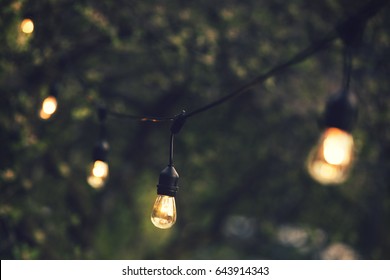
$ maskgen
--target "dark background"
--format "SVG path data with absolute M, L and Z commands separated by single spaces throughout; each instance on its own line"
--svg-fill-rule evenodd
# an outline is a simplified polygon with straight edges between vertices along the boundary
M 341 88 L 343 42 L 337 38 L 328 47 L 301 63 L 289 68 L 227 103 L 188 120 L 175 142 L 175 166 L 180 176 L 180 189 L 177 197 L 178 219 L 172 230 L 159 230 L 150 223 L 150 212 L 155 199 L 158 175 L 168 162 L 169 123 L 144 123 L 113 117 L 107 119 L 110 173 L 109 182 L 102 191 L 93 190 L 86 182 L 87 168 L 91 161 L 92 148 L 99 135 L 95 103 L 104 103 L 109 110 L 138 115 L 173 116 L 185 109 L 190 111 L 216 100 L 291 57 L 332 30 L 336 25 L 361 9 L 368 1 L 284 1 L 280 0 L 216 1 L 111 1 L 63 0 L 17 1 L 1 0 L 0 5 L 0 253 L 1 259 L 322 259 L 327 258 L 368 259 L 390 259 L 390 100 L 389 96 L 390 18 L 388 5 L 368 21 L 364 35 L 354 55 L 351 91 L 358 99 L 359 117 L 354 132 L 357 158 L 349 180 L 341 186 L 321 186 L 310 178 L 305 168 L 307 154 L 321 133 L 318 125 L 327 99 Z M 52 85 L 58 87 L 58 111 L 46 122 L 38 118 L 40 104 Z M 26 15 L 34 20 L 35 29 L 32 35 L 23 34 L 18 27 Z

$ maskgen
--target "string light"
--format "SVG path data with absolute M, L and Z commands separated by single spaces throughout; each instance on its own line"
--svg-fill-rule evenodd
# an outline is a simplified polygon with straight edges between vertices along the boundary
M 157 193 L 158 195 L 153 206 L 151 216 L 151 220 L 154 225 L 158 228 L 163 229 L 167 229 L 172 227 L 176 221 L 177 214 L 176 209 L 175 197 L 178 189 L 178 182 L 179 176 L 176 170 L 172 165 L 168 165 L 160 174 L 159 178 L 159 182 L 157 186 Z
M 87 177 L 87 181 L 92 188 L 99 189 L 103 187 L 106 183 L 108 179 L 109 173 L 109 166 L 107 162 L 107 158 L 109 149 L 109 145 L 106 139 L 106 133 L 105 122 L 107 113 L 104 107 L 98 107 L 98 116 L 100 128 L 100 136 L 98 141 L 93 150 L 93 158 L 92 162 L 89 167 L 89 173 Z
M 41 108 L 39 112 L 39 115 L 41 119 L 46 120 L 50 118 L 56 111 L 58 106 L 57 97 L 57 90 L 55 86 L 51 86 L 50 89 L 50 95 L 45 98 L 42 103 Z
M 343 69 L 343 80 L 341 93 L 330 99 L 327 104 L 325 114 L 325 130 L 320 137 L 318 143 L 309 154 L 308 161 L 308 170 L 311 176 L 320 183 L 325 185 L 336 184 L 340 184 L 346 181 L 352 167 L 354 160 L 354 140 L 350 132 L 356 120 L 356 108 L 352 98 L 349 92 L 349 87 L 352 64 L 352 57 L 351 42 L 356 39 L 357 34 L 359 30 L 355 30 L 356 34 L 355 36 L 348 34 L 348 38 L 344 39 L 343 34 L 341 34 L 344 40 L 345 46 Z
M 109 171 L 109 167 L 107 161 L 107 156 L 109 148 L 108 142 L 103 140 L 103 141 L 98 142 L 94 148 L 93 155 L 93 162 L 89 168 L 90 172 L 87 178 L 87 181 L 92 188 L 99 189 L 103 187 L 106 183 L 108 179 Z
M 347 179 L 353 163 L 354 142 L 351 134 L 343 130 L 333 127 L 329 127 L 325 131 L 321 136 L 317 146 L 313 149 L 309 155 L 308 162 L 308 170 L 312 177 L 322 184 L 338 184 L 342 183 Z
M 158 228 L 163 229 L 167 229 L 172 227 L 176 221 L 177 214 L 176 211 L 176 206 L 175 197 L 178 190 L 178 182 L 179 176 L 173 165 L 173 151 L 174 135 L 180 132 L 185 122 L 187 117 L 184 110 L 180 115 L 176 116 L 171 127 L 170 147 L 169 152 L 169 163 L 167 167 L 162 170 L 159 176 L 159 181 L 157 187 L 157 197 L 153 206 L 151 216 L 151 220 L 154 225 Z
M 368 4 L 357 13 L 341 23 L 321 40 L 298 53 L 289 60 L 275 67 L 254 79 L 240 88 L 221 98 L 214 101 L 187 114 L 184 113 L 175 117 L 155 117 L 139 116 L 107 111 L 112 116 L 131 119 L 136 121 L 158 123 L 168 121 L 173 121 L 171 129 L 170 158 L 168 166 L 161 171 L 157 188 L 157 198 L 152 209 L 151 220 L 156 227 L 164 229 L 171 228 L 174 224 L 177 218 L 175 197 L 178 190 L 178 182 L 179 176 L 173 165 L 173 145 L 174 135 L 179 132 L 186 119 L 211 109 L 224 103 L 240 94 L 247 92 L 255 86 L 288 68 L 305 60 L 326 47 L 337 38 L 342 38 L 345 42 L 351 39 L 356 39 L 356 32 L 351 36 L 349 31 L 357 26 L 363 26 L 367 20 L 373 16 L 385 5 L 387 1 L 379 0 Z M 344 182 L 351 168 L 354 158 L 354 140 L 350 133 L 356 111 L 348 93 L 349 80 L 351 65 L 350 59 L 345 65 L 348 72 L 344 72 L 344 86 L 340 94 L 328 101 L 325 114 L 325 131 L 321 136 L 318 144 L 309 155 L 308 164 L 309 173 L 317 180 L 324 184 L 336 184 Z M 108 165 L 105 157 L 94 157 L 95 161 L 91 174 L 93 178 L 98 177 L 100 184 L 97 188 L 102 186 L 108 175 Z M 99 147 L 101 153 L 108 153 L 108 142 L 101 142 Z
M 31 18 L 26 18 L 21 22 L 20 27 L 21 31 L 26 34 L 30 34 L 33 33 L 34 29 L 34 23 Z

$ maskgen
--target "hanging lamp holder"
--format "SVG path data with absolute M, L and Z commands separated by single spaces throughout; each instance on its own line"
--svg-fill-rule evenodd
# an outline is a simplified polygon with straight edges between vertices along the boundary
M 175 197 L 177 192 L 179 188 L 178 183 L 179 176 L 177 172 L 173 166 L 172 165 L 168 165 L 167 167 L 162 170 L 159 176 L 159 181 L 157 187 L 157 194 L 160 195 L 165 195 L 173 197 Z
M 93 161 L 97 161 L 98 160 L 102 161 L 107 162 L 108 153 L 109 149 L 109 145 L 107 141 L 105 140 L 99 140 L 95 145 L 93 149 L 93 153 L 92 158 L 93 156 Z
M 329 99 L 326 105 L 325 115 L 324 120 L 324 127 L 335 127 L 348 132 L 351 132 L 355 123 L 357 119 L 357 108 L 356 103 L 351 96 L 343 93 L 339 93 Z
M 170 129 L 171 133 L 170 141 L 169 158 L 169 162 L 168 166 L 164 168 L 161 172 L 159 176 L 159 181 L 157 187 L 157 195 L 165 195 L 175 197 L 177 192 L 179 188 L 178 184 L 179 176 L 176 170 L 173 165 L 173 151 L 174 135 L 178 134 L 181 130 L 187 118 L 186 116 L 186 112 L 183 110 L 181 114 L 177 115 L 174 119 Z
M 99 139 L 96 143 L 93 149 L 93 161 L 99 160 L 102 161 L 106 162 L 107 160 L 108 153 L 109 149 L 109 144 L 107 140 L 106 139 L 106 126 L 105 124 L 107 116 L 107 111 L 104 105 L 99 105 L 97 109 L 97 113 L 99 124 Z

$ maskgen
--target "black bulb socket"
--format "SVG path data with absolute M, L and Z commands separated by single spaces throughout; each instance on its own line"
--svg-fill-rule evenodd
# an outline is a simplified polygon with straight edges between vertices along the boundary
M 160 195 L 165 195 L 173 197 L 175 197 L 178 190 L 179 189 L 178 184 L 179 175 L 175 169 L 172 165 L 168 165 L 167 167 L 162 170 L 159 176 L 159 181 L 157 187 L 157 194 Z
M 324 123 L 325 127 L 334 127 L 349 132 L 351 132 L 355 123 L 357 119 L 357 108 L 355 100 L 350 95 L 344 94 L 339 94 L 330 98 L 327 103 L 325 113 Z
M 107 141 L 105 140 L 101 140 L 97 142 L 93 149 L 93 161 L 97 161 L 98 160 L 102 161 L 107 162 L 107 158 L 109 149 L 109 145 Z
M 49 91 L 49 95 L 54 97 L 57 98 L 58 98 L 59 86 L 56 84 L 52 85 L 50 85 Z

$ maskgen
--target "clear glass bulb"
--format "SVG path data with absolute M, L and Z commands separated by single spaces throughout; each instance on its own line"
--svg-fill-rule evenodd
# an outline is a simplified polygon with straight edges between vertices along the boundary
M 92 187 L 96 189 L 102 188 L 107 180 L 109 172 L 109 168 L 107 163 L 103 161 L 99 160 L 95 161 L 91 167 L 89 176 L 88 176 L 87 180 L 88 182 L 91 186 Z
M 47 96 L 49 97 L 45 98 L 42 104 L 42 110 L 47 114 L 52 114 L 56 111 L 57 107 L 57 99 L 53 96 Z
M 176 209 L 175 198 L 170 196 L 162 195 L 158 195 L 154 204 L 151 215 L 151 220 L 154 225 L 158 228 L 163 229 L 167 229 L 172 227 L 176 221 Z
M 28 18 L 27 18 L 23 20 L 20 25 L 21 30 L 23 33 L 30 34 L 34 31 L 34 24 L 32 20 Z
M 323 184 L 339 184 L 344 182 L 347 178 L 353 162 L 354 144 L 352 135 L 347 132 L 337 128 L 331 127 L 332 128 L 327 128 L 320 138 L 318 145 L 310 152 L 308 160 L 308 170 L 310 174 L 314 179 Z
M 45 98 L 42 104 L 42 107 L 40 111 L 40 117 L 45 120 L 50 118 L 52 114 L 56 111 L 57 107 L 57 99 L 53 96 L 47 96 L 49 97 Z

